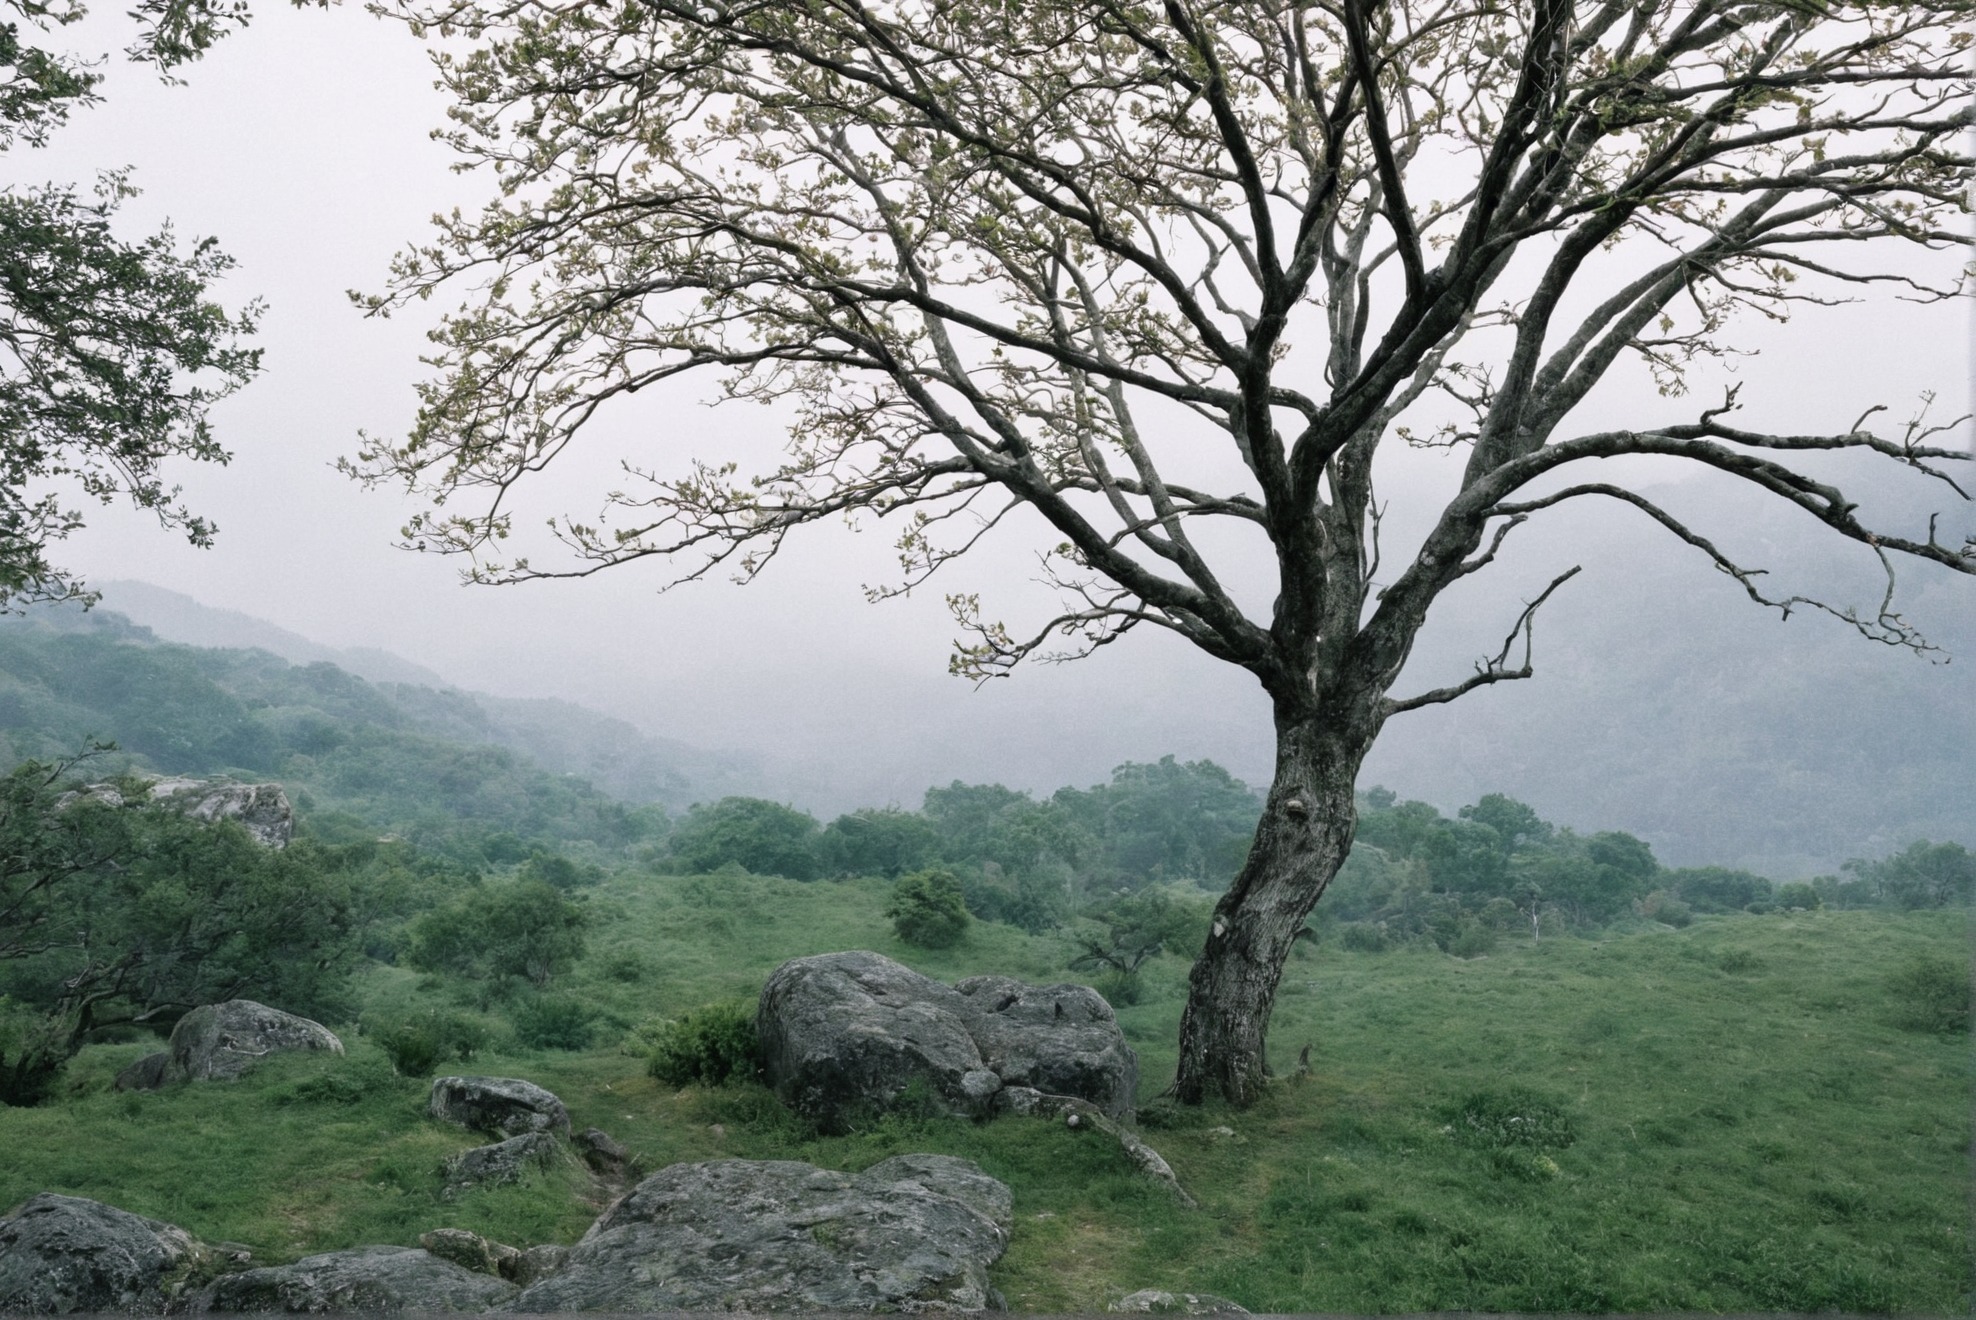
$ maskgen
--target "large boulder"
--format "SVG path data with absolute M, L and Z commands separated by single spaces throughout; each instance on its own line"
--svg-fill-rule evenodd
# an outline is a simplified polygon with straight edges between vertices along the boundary
M 540 1132 L 569 1137 L 570 1119 L 566 1108 L 554 1094 L 540 1086 L 522 1079 L 453 1076 L 436 1079 L 431 1088 L 427 1112 L 435 1118 L 507 1137 Z
M 1076 984 L 1033 986 L 1002 976 L 976 976 L 957 982 L 953 989 L 968 1004 L 966 1024 L 982 1055 L 985 1065 L 1007 1085 L 1089 1100 L 1115 1119 L 1131 1111 L 1137 1082 L 1137 1056 L 1126 1043 L 1110 1004 L 1092 988 Z
M 253 1269 L 220 1278 L 202 1292 L 191 1309 L 210 1312 L 336 1312 L 363 1311 L 483 1312 L 516 1294 L 514 1284 L 460 1266 L 421 1249 L 386 1246 L 369 1246 L 305 1257 L 289 1265 Z
M 1137 1062 L 1108 1004 L 1090 988 L 1074 985 L 1032 986 L 1002 977 L 974 977 L 949 988 L 874 952 L 855 951 L 795 959 L 772 972 L 761 994 L 756 1018 L 766 1077 L 784 1101 L 829 1131 L 842 1131 L 861 1115 L 893 1107 L 915 1081 L 954 1113 L 984 1114 L 1002 1085 L 1021 1085 L 1087 1100 L 1114 1118 L 1130 1113 L 1137 1079 Z
M 345 1051 L 339 1038 L 317 1022 L 242 998 L 194 1009 L 178 1021 L 169 1039 L 167 1075 L 171 1078 L 197 1080 L 231 1080 L 239 1077 L 269 1054 L 285 1051 L 319 1050 L 341 1055 Z
M 858 1175 L 829 1172 L 804 1163 L 727 1160 L 675 1165 L 648 1177 L 593 1225 L 558 1273 L 528 1288 L 504 1309 L 529 1312 L 775 1311 L 860 1312 L 976 1311 L 1001 1306 L 986 1273 L 1006 1248 L 1012 1208 L 1009 1190 L 969 1161 L 934 1154 L 892 1157 Z
M 87 1199 L 44 1193 L 30 1199 L 0 1221 L 0 1314 L 65 1314 L 75 1312 L 163 1312 L 205 1261 L 205 1253 L 185 1230 Z

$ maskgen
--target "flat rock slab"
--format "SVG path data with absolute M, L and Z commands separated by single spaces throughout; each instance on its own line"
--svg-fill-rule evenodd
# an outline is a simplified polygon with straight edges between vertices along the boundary
M 385 1246 L 370 1246 L 306 1257 L 289 1265 L 249 1270 L 220 1278 L 202 1292 L 191 1309 L 206 1312 L 274 1312 L 307 1313 L 363 1311 L 482 1312 L 515 1295 L 515 1285 L 456 1265 L 421 1249 Z
M 836 1173 L 798 1162 L 725 1160 L 672 1166 L 647 1178 L 607 1212 L 572 1250 L 562 1271 L 524 1291 L 503 1309 L 522 1312 L 781 1311 L 883 1312 L 974 1311 L 1000 1307 L 1000 1299 L 988 1283 L 987 1270 L 1006 1250 L 1011 1212 L 1010 1191 L 970 1161 L 932 1154 L 891 1157 L 860 1174 Z
M 201 1262 L 202 1252 L 186 1230 L 87 1199 L 44 1193 L 30 1199 L 0 1221 L 0 1313 L 61 1314 L 76 1312 L 161 1312 L 176 1300 L 186 1278 Z
M 828 1131 L 845 1131 L 861 1117 L 892 1108 L 916 1081 L 954 1113 L 985 1114 L 1002 1085 L 1015 1085 L 1084 1099 L 1115 1118 L 1131 1111 L 1137 1079 L 1137 1061 L 1104 998 L 1082 985 L 1033 986 L 1004 977 L 974 977 L 949 988 L 874 952 L 853 951 L 792 960 L 771 973 L 762 992 L 756 1018 L 767 1080 L 784 1101 Z
M 1242 1316 L 1252 1314 L 1247 1309 L 1228 1299 L 1211 1294 L 1176 1292 L 1148 1289 L 1133 1293 L 1110 1305 L 1107 1310 L 1117 1313 L 1183 1315 L 1221 1315 Z
M 242 998 L 194 1009 L 179 1020 L 171 1034 L 164 1080 L 230 1080 L 238 1078 L 272 1053 L 316 1049 L 340 1055 L 345 1051 L 340 1039 L 317 1022 Z
M 431 1088 L 428 1106 L 430 1116 L 472 1129 L 512 1137 L 530 1133 L 550 1133 L 567 1138 L 571 1129 L 569 1114 L 561 1101 L 545 1088 L 522 1079 L 454 1076 L 435 1079 Z

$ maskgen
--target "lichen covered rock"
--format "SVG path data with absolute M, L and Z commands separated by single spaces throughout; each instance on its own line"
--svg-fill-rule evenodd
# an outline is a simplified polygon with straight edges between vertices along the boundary
M 647 1178 L 608 1211 L 573 1249 L 562 1271 L 530 1287 L 504 1309 L 540 1313 L 582 1311 L 975 1311 L 1000 1307 L 986 1271 L 1006 1250 L 1011 1210 L 1010 1191 L 969 1161 L 932 1154 L 889 1158 L 861 1174 L 836 1173 L 798 1162 L 725 1160 L 672 1166 Z
M 555 1095 L 544 1088 L 523 1079 L 453 1076 L 435 1079 L 431 1088 L 427 1112 L 433 1117 L 472 1129 L 511 1137 L 529 1133 L 546 1132 L 567 1138 L 571 1127 L 567 1109 Z
M 179 1020 L 171 1034 L 164 1080 L 231 1080 L 239 1077 L 272 1053 L 316 1049 L 339 1055 L 345 1052 L 339 1037 L 317 1022 L 242 998 L 194 1009 Z
M 874 952 L 854 951 L 792 960 L 770 974 L 756 1012 L 766 1078 L 783 1100 L 828 1131 L 843 1131 L 863 1115 L 893 1108 L 915 1083 L 953 1113 L 984 1114 L 1001 1085 L 1021 1085 L 1087 1100 L 1115 1118 L 1129 1113 L 1137 1078 L 1137 1062 L 1107 1003 L 1087 986 L 1032 986 L 1003 977 L 975 977 L 949 988 Z
M 204 1252 L 186 1230 L 87 1199 L 44 1193 L 30 1199 L 0 1221 L 0 1312 L 48 1315 L 82 1312 L 161 1312 L 171 1305 L 203 1262 Z
M 383 1246 L 369 1246 L 305 1257 L 289 1265 L 253 1269 L 220 1278 L 202 1292 L 192 1309 L 211 1312 L 336 1312 L 363 1311 L 482 1312 L 514 1296 L 515 1285 L 444 1260 L 423 1249 Z

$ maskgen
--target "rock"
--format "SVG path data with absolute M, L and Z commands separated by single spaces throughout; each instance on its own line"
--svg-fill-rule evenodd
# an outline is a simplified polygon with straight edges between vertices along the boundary
M 444 1194 L 450 1197 L 476 1186 L 499 1185 L 520 1182 L 530 1167 L 545 1168 L 554 1163 L 561 1152 L 557 1140 L 546 1132 L 532 1132 L 493 1144 L 474 1148 L 450 1157 L 443 1165 L 446 1182 Z
M 893 1107 L 916 1080 L 952 1112 L 979 1114 L 986 1099 L 1007 1083 L 1064 1089 L 1113 1116 L 1128 1114 L 1136 1081 L 1136 1059 L 1103 998 L 1083 986 L 1034 987 L 1002 977 L 976 977 L 950 988 L 873 952 L 855 951 L 792 960 L 770 974 L 756 1012 L 766 1078 L 784 1101 L 828 1131 L 846 1131 L 860 1116 Z
M 114 1089 L 119 1092 L 143 1090 L 155 1090 L 161 1088 L 167 1079 L 171 1055 L 169 1051 L 162 1051 L 145 1056 L 118 1072 L 114 1081 Z
M 420 1235 L 420 1246 L 438 1258 L 477 1272 L 508 1277 L 505 1262 L 522 1255 L 517 1249 L 491 1241 L 467 1230 L 452 1228 L 439 1228 Z
M 319 1023 L 247 1000 L 237 999 L 194 1009 L 179 1020 L 170 1036 L 166 1079 L 231 1080 L 239 1077 L 269 1054 L 288 1050 L 322 1050 L 340 1055 L 345 1051 L 339 1039 Z
M 1235 1302 L 1212 1294 L 1198 1293 L 1176 1293 L 1153 1289 L 1133 1293 L 1110 1305 L 1107 1310 L 1117 1313 L 1177 1314 L 1190 1315 L 1250 1315 L 1249 1311 Z
M 632 1162 L 629 1150 L 602 1130 L 592 1127 L 575 1136 L 572 1143 L 578 1154 L 591 1169 L 601 1175 L 616 1178 L 625 1176 L 630 1170 Z
M 523 1288 L 558 1273 L 567 1266 L 570 1254 L 569 1247 L 551 1244 L 541 1244 L 518 1252 L 513 1256 L 503 1258 L 499 1263 L 500 1275 Z
M 43 1193 L 28 1200 L 0 1221 L 0 1313 L 63 1314 L 74 1312 L 163 1312 L 210 1262 L 209 1254 L 183 1229 L 86 1199 Z
M 1094 989 L 1073 983 L 1038 987 L 1001 976 L 976 976 L 957 982 L 953 989 L 969 1004 L 968 1028 L 988 1068 L 1005 1084 L 1088 1100 L 1113 1119 L 1130 1115 L 1137 1083 L 1137 1057 L 1126 1042 L 1110 1005 Z
M 648 1177 L 600 1218 L 573 1250 L 563 1271 L 527 1289 L 505 1309 L 528 1312 L 609 1311 L 978 1311 L 1000 1304 L 986 1273 L 1006 1248 L 1011 1209 L 1010 1191 L 969 1161 L 933 1154 L 891 1157 L 859 1175 L 831 1172 L 798 1162 L 724 1160 L 672 1166 Z
M 454 1076 L 436 1079 L 431 1088 L 428 1111 L 431 1116 L 473 1129 L 508 1136 L 547 1131 L 567 1138 L 571 1128 L 568 1112 L 558 1097 L 540 1086 L 522 1079 Z
M 220 1278 L 202 1292 L 191 1309 L 209 1312 L 334 1312 L 361 1311 L 482 1312 L 516 1295 L 514 1284 L 463 1267 L 421 1249 L 386 1246 L 369 1246 L 306 1257 L 289 1265 L 254 1269 Z
M 152 781 L 147 794 L 149 803 L 169 808 L 194 819 L 207 822 L 233 820 L 261 844 L 273 848 L 284 848 L 293 836 L 294 812 L 280 784 L 247 784 L 219 777 L 206 779 L 168 778 Z

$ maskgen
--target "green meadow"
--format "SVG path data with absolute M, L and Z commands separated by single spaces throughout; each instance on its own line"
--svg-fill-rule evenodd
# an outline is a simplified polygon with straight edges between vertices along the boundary
M 486 1049 L 447 1070 L 528 1077 L 559 1093 L 579 1126 L 603 1127 L 631 1148 L 646 1168 L 716 1157 L 792 1158 L 853 1170 L 900 1151 L 940 1151 L 973 1158 L 1014 1188 L 1017 1224 L 995 1281 L 1018 1311 L 1087 1312 L 1140 1287 L 1214 1291 L 1257 1311 L 1965 1311 L 1970 1304 L 1970 1038 L 1916 1021 L 1908 981 L 1920 963 L 1968 965 L 1966 912 L 1823 911 L 1702 917 L 1682 930 L 1640 922 L 1601 937 L 1503 940 L 1489 956 L 1465 960 L 1421 946 L 1359 953 L 1328 939 L 1301 948 L 1288 967 L 1271 1033 L 1278 1085 L 1250 1111 L 1184 1110 L 1163 1104 L 1187 963 L 1161 954 L 1119 1017 L 1142 1062 L 1140 1128 L 1200 1203 L 1189 1210 L 1134 1172 L 1107 1138 L 1036 1120 L 893 1115 L 849 1136 L 817 1137 L 752 1082 L 676 1089 L 649 1078 L 642 1041 L 653 1025 L 711 1001 L 749 997 L 782 959 L 821 951 L 870 947 L 942 979 L 987 971 L 1058 981 L 1075 950 L 1065 939 L 977 921 L 961 946 L 936 953 L 900 944 L 883 915 L 885 881 L 799 882 L 728 873 L 681 879 L 625 871 L 587 890 L 591 947 L 559 989 L 602 1014 L 589 1050 L 525 1050 L 496 1026 Z M 473 1015 L 454 983 L 374 963 L 360 981 L 360 1020 L 340 1025 L 348 1057 L 280 1059 L 243 1082 L 118 1095 L 110 1080 L 153 1042 L 89 1046 L 43 1106 L 0 1110 L 0 1204 L 50 1190 L 100 1199 L 278 1259 L 367 1242 L 410 1243 L 431 1227 L 458 1225 L 516 1245 L 576 1239 L 613 1192 L 573 1165 L 523 1184 L 442 1200 L 439 1161 L 476 1139 L 422 1117 L 426 1079 L 398 1076 L 366 1025 L 432 1006 Z

